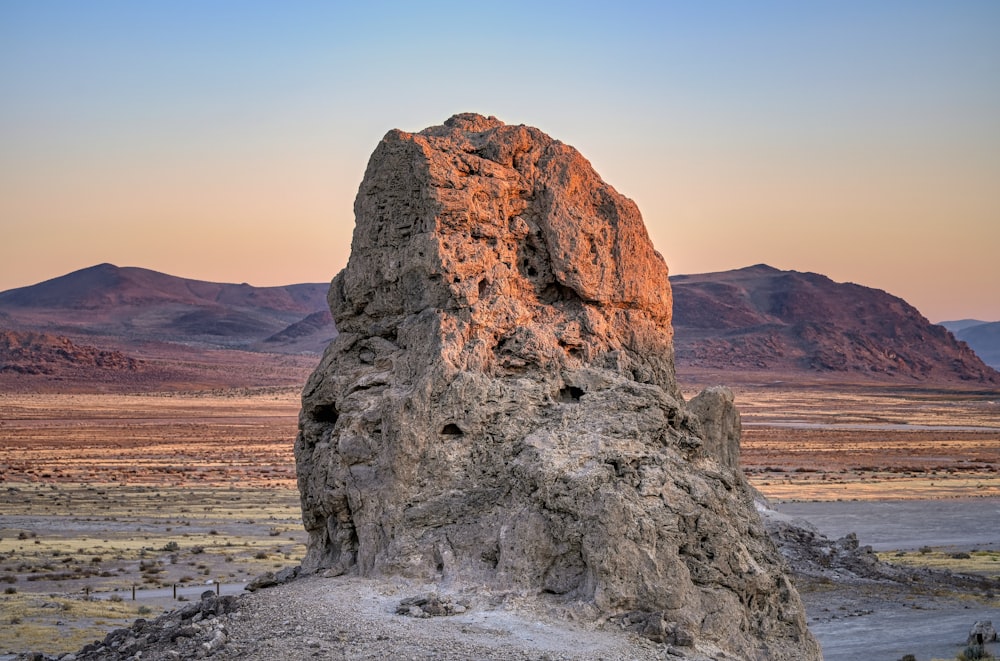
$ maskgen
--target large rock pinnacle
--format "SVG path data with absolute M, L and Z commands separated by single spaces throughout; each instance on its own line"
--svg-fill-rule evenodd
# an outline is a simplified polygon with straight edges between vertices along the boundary
M 801 604 L 756 513 L 738 464 L 739 418 L 728 389 L 710 388 L 685 406 L 674 379 L 670 291 L 665 262 L 653 249 L 636 205 L 604 182 L 576 150 L 531 127 L 506 125 L 494 118 L 464 113 L 419 133 L 389 132 L 373 153 L 355 203 L 356 225 L 349 264 L 333 281 L 328 300 L 339 331 L 305 388 L 295 452 L 309 546 L 303 569 L 414 577 L 457 588 L 473 584 L 589 606 L 656 640 L 697 647 L 702 653 L 748 659 L 818 659 L 818 647 L 806 628 Z

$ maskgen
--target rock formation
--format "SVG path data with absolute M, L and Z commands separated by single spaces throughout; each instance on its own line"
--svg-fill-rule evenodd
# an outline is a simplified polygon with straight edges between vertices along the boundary
M 40 375 L 63 374 L 68 370 L 97 370 L 111 372 L 128 372 L 143 368 L 143 362 L 116 350 L 104 350 L 90 346 L 77 344 L 65 337 L 44 333 L 15 331 L 0 329 L 0 373 L 9 372 L 27 375 Z
M 329 304 L 339 332 L 305 387 L 295 450 L 308 548 L 303 570 L 376 576 L 396 575 L 434 581 L 449 590 L 475 585 L 586 606 L 656 640 L 694 648 L 717 659 L 820 659 L 796 591 L 784 574 L 782 560 L 764 530 L 737 464 L 740 427 L 730 391 L 711 388 L 686 406 L 675 383 L 671 330 L 671 294 L 665 261 L 653 250 L 636 205 L 604 182 L 577 151 L 531 127 L 505 125 L 494 118 L 465 113 L 417 134 L 390 131 L 373 153 L 355 203 L 356 224 L 349 263 L 330 285 Z

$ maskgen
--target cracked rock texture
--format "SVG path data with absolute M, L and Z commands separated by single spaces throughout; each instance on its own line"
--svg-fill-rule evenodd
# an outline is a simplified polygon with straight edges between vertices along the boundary
M 710 388 L 685 406 L 674 377 L 668 267 L 652 247 L 636 205 L 607 185 L 576 150 L 531 127 L 506 125 L 494 118 L 464 113 L 419 133 L 389 132 L 374 151 L 355 202 L 356 224 L 349 263 L 330 285 L 329 304 L 339 332 L 306 385 L 295 452 L 308 549 L 302 570 L 418 578 L 451 590 L 473 585 L 537 596 L 621 621 L 651 639 L 718 658 L 807 660 L 820 658 L 819 647 L 807 629 L 801 603 L 757 514 L 738 465 L 740 425 L 730 390 Z

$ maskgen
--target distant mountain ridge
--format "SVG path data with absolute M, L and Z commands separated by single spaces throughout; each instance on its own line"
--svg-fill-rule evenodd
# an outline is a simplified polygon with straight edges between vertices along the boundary
M 674 340 L 678 371 L 709 373 L 722 382 L 751 374 L 774 379 L 807 377 L 926 382 L 940 381 L 1000 385 L 1000 375 L 942 326 L 933 325 L 908 303 L 883 291 L 849 283 L 837 283 L 820 274 L 783 271 L 763 264 L 731 271 L 671 277 L 674 299 Z M 319 354 L 337 333 L 326 302 L 328 283 L 310 283 L 271 288 L 190 280 L 145 269 L 101 264 L 27 287 L 0 292 L 0 328 L 59 335 L 81 345 L 123 350 L 141 359 L 145 343 L 165 343 L 182 349 L 239 349 L 264 353 Z M 971 332 L 1000 332 L 1000 324 L 972 323 L 957 332 L 962 339 Z M 27 369 L 23 355 L 18 364 Z
M 0 306 L 7 308 L 46 308 L 100 310 L 112 305 L 132 307 L 168 302 L 186 305 L 217 305 L 258 308 L 276 311 L 299 313 L 315 311 L 324 306 L 328 284 L 297 284 L 275 287 L 255 287 L 245 283 L 239 284 L 217 283 L 184 278 L 136 267 L 120 267 L 105 263 L 83 269 L 29 286 L 0 292 Z
M 675 348 L 679 369 L 690 368 L 738 372 L 791 372 L 865 377 L 912 381 L 958 381 L 1000 385 L 1000 375 L 942 326 L 932 324 L 907 302 L 883 291 L 851 283 L 837 283 L 819 274 L 778 270 L 765 264 L 736 270 L 709 274 L 673 276 Z
M 177 277 L 142 268 L 100 264 L 26 287 L 0 292 L 0 320 L 5 325 L 24 330 L 39 330 L 71 335 L 91 335 L 111 337 L 128 344 L 145 341 L 170 342 L 213 348 L 237 348 L 259 350 L 262 342 L 326 308 L 326 295 L 329 285 L 324 283 L 295 284 L 278 287 L 255 287 L 248 284 L 215 283 Z M 337 333 L 330 327 L 313 344 L 327 342 Z M 267 351 L 284 352 L 284 343 L 278 341 L 268 344 Z M 296 338 L 296 353 L 308 344 L 301 336 Z
M 958 333 L 961 331 L 971 327 L 989 323 L 993 323 L 981 320 L 973 319 L 961 319 L 963 320 L 943 321 L 938 324 L 946 328 L 958 337 Z
M 976 320 L 943 321 L 941 325 L 949 329 L 958 339 L 967 343 L 985 363 L 996 369 L 1000 369 L 1000 321 L 988 322 Z

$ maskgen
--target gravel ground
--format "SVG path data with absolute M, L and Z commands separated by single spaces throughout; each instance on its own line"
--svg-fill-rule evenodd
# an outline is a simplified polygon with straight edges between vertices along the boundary
M 582 661 L 587 660 L 738 661 L 729 655 L 703 650 L 708 656 L 654 642 L 623 630 L 613 623 L 595 621 L 591 612 L 552 608 L 540 600 L 511 596 L 485 595 L 467 591 L 457 594 L 438 594 L 432 603 L 417 601 L 434 612 L 443 604 L 454 614 L 416 617 L 396 614 L 402 600 L 429 595 L 428 585 L 350 577 L 324 578 L 313 575 L 239 596 L 218 596 L 207 590 L 200 599 L 150 621 L 139 619 L 130 628 L 120 629 L 70 655 L 23 654 L 13 657 L 18 661 L 170 661 L 208 658 L 227 661 L 398 660 Z
M 602 629 L 593 623 L 564 621 L 555 612 L 543 613 L 535 601 L 471 596 L 468 612 L 444 617 L 418 618 L 395 615 L 396 606 L 406 597 L 427 593 L 426 586 L 344 577 L 329 579 L 310 576 L 248 595 L 228 624 L 229 642 L 214 658 L 258 660 L 285 659 L 411 659 L 464 660 L 472 659 L 568 661 L 590 659 L 683 659 L 681 652 L 625 632 Z

